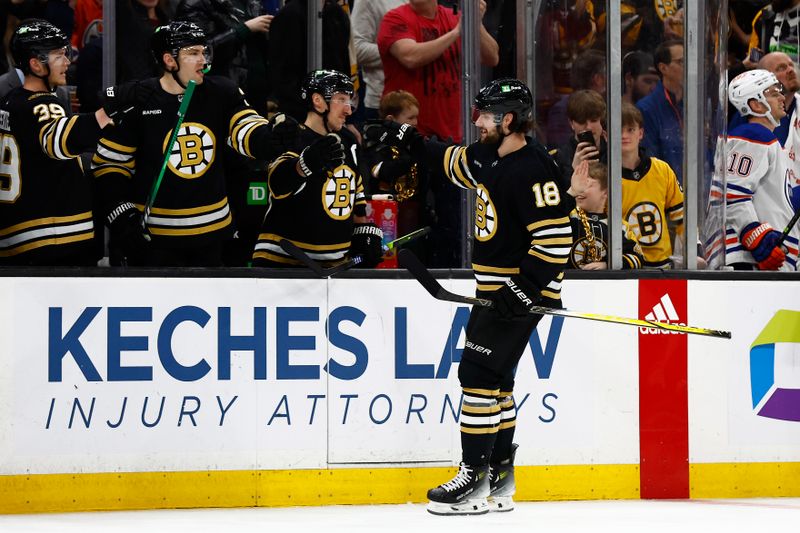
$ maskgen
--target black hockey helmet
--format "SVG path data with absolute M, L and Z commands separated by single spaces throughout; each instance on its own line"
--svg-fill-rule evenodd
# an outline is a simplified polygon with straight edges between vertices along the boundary
M 168 24 L 157 27 L 154 32 L 151 41 L 151 51 L 156 62 L 161 68 L 165 68 L 163 61 L 163 53 L 170 53 L 177 60 L 179 50 L 185 47 L 197 45 L 207 46 L 207 37 L 202 28 L 192 22 L 184 21 L 173 21 Z
M 22 22 L 12 36 L 10 43 L 11 51 L 15 66 L 25 73 L 30 73 L 29 58 L 37 58 L 43 62 L 47 61 L 49 52 L 66 47 L 68 53 L 71 52 L 70 40 L 65 33 L 48 21 L 40 19 L 29 19 Z
M 335 93 L 343 93 L 352 97 L 354 93 L 354 87 L 350 77 L 341 72 L 333 70 L 315 70 L 308 73 L 301 87 L 301 99 L 306 102 L 310 108 L 313 108 L 312 103 L 312 94 L 319 93 L 328 102 Z
M 506 113 L 514 113 L 515 118 L 510 129 L 514 131 L 518 126 L 532 120 L 533 99 L 530 89 L 522 82 L 513 78 L 502 78 L 491 82 L 481 89 L 474 101 L 473 114 L 473 123 L 481 112 L 491 112 L 502 115 Z

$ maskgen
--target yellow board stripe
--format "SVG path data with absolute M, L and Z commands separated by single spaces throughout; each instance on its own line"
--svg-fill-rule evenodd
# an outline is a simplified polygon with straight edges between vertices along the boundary
M 425 502 L 427 490 L 451 478 L 457 469 L 440 467 L 436 468 L 366 468 L 315 470 L 297 470 L 110 473 L 73 474 L 36 474 L 0 476 L 0 513 L 22 513 L 175 508 L 260 507 Z M 517 490 L 514 500 L 519 501 L 591 500 L 604 499 L 639 499 L 639 465 L 595 465 L 516 466 L 515 471 Z M 691 498 L 763 497 L 800 497 L 800 463 L 690 464 Z
M 740 498 L 763 497 L 800 497 L 800 462 L 782 463 L 772 462 L 768 463 L 696 463 L 690 465 L 690 498 Z
M 319 505 L 420 503 L 426 501 L 426 490 L 452 478 L 457 468 L 367 468 L 313 470 L 218 471 L 16 475 L 0 476 L 0 513 L 25 513 L 174 508 L 314 506 Z M 517 466 L 515 470 L 517 489 L 515 501 L 588 499 L 635 499 L 639 497 L 639 465 L 579 465 L 575 466 Z

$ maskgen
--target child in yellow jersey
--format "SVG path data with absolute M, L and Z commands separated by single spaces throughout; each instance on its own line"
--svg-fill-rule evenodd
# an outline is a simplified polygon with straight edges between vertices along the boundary
M 642 250 L 645 268 L 669 268 L 672 245 L 669 229 L 674 227 L 678 234 L 682 233 L 683 225 L 683 192 L 674 172 L 667 163 L 654 157 L 649 157 L 639 145 L 643 137 L 643 118 L 641 112 L 631 104 L 625 103 L 622 107 L 622 137 L 621 141 L 622 163 L 622 207 L 623 217 L 635 235 Z

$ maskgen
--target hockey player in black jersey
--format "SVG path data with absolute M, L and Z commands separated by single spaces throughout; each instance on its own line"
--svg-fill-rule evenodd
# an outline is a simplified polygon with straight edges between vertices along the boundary
M 296 266 L 300 263 L 288 255 L 279 245 L 281 239 L 289 240 L 315 260 L 327 266 L 348 257 L 362 256 L 361 267 L 375 267 L 381 260 L 381 229 L 366 220 L 366 203 L 362 178 L 359 169 L 359 148 L 355 138 L 343 125 L 352 111 L 353 86 L 348 75 L 335 71 L 318 70 L 310 72 L 304 82 L 301 95 L 308 107 L 307 117 L 300 131 L 297 149 L 283 154 L 270 165 L 268 177 L 269 205 L 253 254 L 253 265 L 258 266 L 277 267 Z
M 107 223 L 111 232 L 112 262 L 126 258 L 129 265 L 166 266 L 221 266 L 223 242 L 233 235 L 233 220 L 225 188 L 222 150 L 226 142 L 235 150 L 244 156 L 267 160 L 275 156 L 270 124 L 250 107 L 240 89 L 226 78 L 205 75 L 210 61 L 204 32 L 193 23 L 176 21 L 155 30 L 152 40 L 152 53 L 164 73 L 161 77 L 144 80 L 125 87 L 125 101 L 134 107 L 121 127 L 112 128 L 100 141 L 93 159 L 93 169 L 102 193 Z M 144 206 L 153 183 L 158 177 L 180 105 L 190 79 L 197 84 L 175 142 L 170 149 L 167 168 L 147 220 L 143 220 Z
M 473 307 L 466 330 L 466 339 L 458 374 L 463 393 L 460 420 L 462 459 L 459 471 L 453 479 L 428 491 L 428 511 L 434 514 L 480 514 L 490 511 L 509 511 L 513 509 L 515 445 L 513 441 L 517 409 L 513 398 L 514 370 L 541 316 L 528 313 L 532 305 L 560 307 L 561 283 L 572 243 L 569 211 L 574 202 L 567 199 L 558 169 L 544 147 L 525 135 L 532 126 L 532 97 L 529 89 L 517 79 L 500 79 L 490 83 L 476 96 L 473 120 L 480 131 L 480 142 L 467 146 L 449 146 L 429 141 L 424 144 L 428 167 L 439 171 L 456 186 L 477 191 L 472 265 L 477 284 L 477 296 L 493 300 L 493 307 Z M 396 136 L 405 139 L 399 144 L 419 145 L 408 132 L 398 132 Z
M 103 108 L 94 113 L 71 116 L 54 94 L 55 89 L 66 83 L 66 72 L 70 62 L 70 42 L 66 35 L 47 21 L 29 18 L 13 34 L 10 46 L 15 64 L 24 74 L 23 85 L 11 91 L 0 105 L 0 145 L 3 156 L 0 161 L 0 265 L 95 266 L 98 258 L 93 245 L 94 234 L 91 180 L 84 176 L 78 156 L 96 143 L 102 128 L 111 121 Z

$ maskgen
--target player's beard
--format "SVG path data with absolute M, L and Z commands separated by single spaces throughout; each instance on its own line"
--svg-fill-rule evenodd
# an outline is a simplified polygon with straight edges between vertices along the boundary
M 495 126 L 493 130 L 486 129 L 486 135 L 480 137 L 480 143 L 485 144 L 498 144 L 501 139 L 501 132 L 499 126 Z

